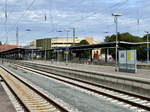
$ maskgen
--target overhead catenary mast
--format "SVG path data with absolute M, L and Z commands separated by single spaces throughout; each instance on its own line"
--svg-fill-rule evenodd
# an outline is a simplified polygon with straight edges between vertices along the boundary
M 4 22 L 5 30 L 5 35 L 6 41 L 5 43 L 7 46 L 8 42 L 7 29 L 7 21 L 8 17 L 7 12 L 7 0 L 5 0 L 5 24 Z
M 8 16 L 7 13 L 7 0 L 5 0 L 5 24 L 7 21 Z
M 19 39 L 18 36 L 19 38 L 18 29 L 18 25 L 16 28 L 16 45 L 18 48 L 19 44 Z

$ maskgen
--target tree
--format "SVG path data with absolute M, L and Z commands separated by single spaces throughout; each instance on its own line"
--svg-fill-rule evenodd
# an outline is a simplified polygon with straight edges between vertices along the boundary
M 89 59 L 91 54 L 90 55 L 90 50 L 80 50 L 78 51 L 77 52 L 77 57 L 79 57 L 81 59 Z M 89 45 L 89 44 L 87 40 L 81 40 L 79 44 L 78 45 L 78 46 Z
M 86 40 L 81 40 L 79 44 L 79 46 L 84 45 L 89 45 L 88 41 Z
M 118 41 L 132 42 L 141 42 L 144 40 L 142 38 L 137 36 L 131 35 L 131 34 L 127 32 L 128 33 L 121 33 L 123 34 L 118 33 Z M 116 40 L 116 36 L 114 33 L 113 35 L 105 37 L 105 42 L 112 42 Z
M 121 33 L 123 34 L 118 33 L 118 41 L 133 42 L 143 42 L 145 38 L 145 37 L 142 38 L 138 36 L 135 36 L 129 33 Z M 122 50 L 125 49 L 129 50 L 130 49 L 135 49 L 139 52 L 137 52 L 137 56 L 138 60 L 139 60 L 143 59 L 142 60 L 146 59 L 144 53 L 145 55 L 144 47 L 145 49 L 145 45 L 138 45 L 140 46 L 130 47 L 126 46 L 125 48 L 118 48 Z M 115 42 L 116 38 L 116 35 L 114 34 L 110 36 L 106 36 L 105 38 L 105 42 Z M 115 49 L 111 49 L 110 52 L 112 55 L 114 59 L 115 57 Z
M 147 55 L 145 55 L 147 52 L 146 48 L 147 50 L 147 44 L 143 44 L 145 45 L 141 45 L 141 49 L 142 49 L 140 53 L 143 54 L 142 57 L 145 61 L 147 59 Z M 147 35 L 145 35 L 142 37 L 143 41 L 143 42 L 147 42 Z M 149 40 L 150 43 L 150 34 L 148 34 Z

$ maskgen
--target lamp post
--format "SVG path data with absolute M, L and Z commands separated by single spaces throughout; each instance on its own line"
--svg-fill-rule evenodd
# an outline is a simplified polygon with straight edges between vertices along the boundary
M 73 46 L 75 46 L 75 37 L 76 35 L 75 28 L 72 28 L 73 32 Z
M 71 29 L 73 34 L 72 37 L 73 35 L 73 46 L 75 46 L 75 42 L 76 32 L 75 28 L 67 28 L 67 29 L 63 31 L 61 30 L 57 31 L 58 32 L 64 32 L 64 31 L 67 32 L 67 36 L 70 31 L 69 29 Z
M 66 44 L 66 56 L 65 54 L 66 58 L 66 64 L 68 64 L 68 47 Z M 67 43 L 68 45 L 68 33 L 71 31 L 69 30 L 68 29 L 63 31 L 67 32 Z
M 71 45 L 75 46 L 75 39 L 76 33 L 75 28 L 69 28 L 67 29 L 72 29 L 73 37 L 73 44 Z
M 112 16 L 114 16 L 114 21 L 116 25 L 116 45 L 115 49 L 116 55 L 116 62 L 115 65 L 116 63 L 115 67 L 115 71 L 118 71 L 118 17 L 123 15 L 119 14 L 113 13 Z
M 150 59 L 149 54 L 149 31 L 145 31 L 146 34 L 147 32 L 147 63 L 149 63 L 149 57 Z
M 65 59 L 67 65 L 68 63 L 68 45 L 67 47 L 68 41 L 68 33 L 71 31 L 68 29 L 72 29 L 70 28 L 64 30 L 62 30 L 64 31 L 60 30 L 56 32 L 66 32 L 67 34 L 67 41 L 66 44 L 67 42 L 66 47 L 65 52 L 66 50 Z
M 47 44 L 48 40 L 47 42 L 48 38 L 43 38 L 43 42 L 44 52 L 44 58 L 46 62 L 47 58 L 47 51 L 46 53 L 47 48 Z
M 32 47 L 31 54 L 31 59 L 33 62 L 33 49 Z M 32 30 L 30 29 L 26 29 L 27 32 L 30 32 Z
M 67 44 L 68 42 L 68 33 L 71 31 L 67 29 L 65 30 L 64 30 L 67 34 Z

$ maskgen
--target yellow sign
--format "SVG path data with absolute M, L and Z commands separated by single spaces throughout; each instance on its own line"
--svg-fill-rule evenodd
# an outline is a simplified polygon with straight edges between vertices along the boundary
M 127 61 L 131 61 L 132 59 L 132 52 L 128 51 L 127 54 Z

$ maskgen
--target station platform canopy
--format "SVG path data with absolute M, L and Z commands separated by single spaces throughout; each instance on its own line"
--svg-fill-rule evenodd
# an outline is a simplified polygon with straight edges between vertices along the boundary
M 83 50 L 87 49 L 102 48 L 115 48 L 116 44 L 116 42 L 104 42 L 104 43 L 89 45 L 77 46 L 65 48 L 60 48 L 48 50 L 49 51 L 57 51 L 72 50 Z M 144 42 L 137 43 L 127 42 L 121 41 L 119 42 L 118 43 L 118 47 L 132 47 L 144 44 L 147 44 Z
M 31 49 L 23 48 L 19 47 L 21 48 L 17 47 L 19 48 L 13 48 L 8 50 L 2 51 L 1 50 L 0 54 L 13 53 L 18 52 L 22 53 L 23 52 L 28 52 L 29 53 L 33 51 L 34 52 L 38 52 L 42 50 L 36 49 Z
M 105 42 L 103 43 L 90 45 L 82 46 L 70 47 L 70 49 L 87 49 L 100 48 L 115 48 L 116 44 L 116 42 Z M 118 47 L 128 47 L 126 46 L 130 47 L 137 46 L 142 44 L 144 43 L 139 43 L 125 42 L 121 41 L 119 42 L 118 43 Z
M 61 52 L 65 50 L 83 50 L 87 49 L 102 48 L 115 48 L 116 44 L 115 42 L 104 42 L 104 43 L 89 45 L 77 46 L 65 48 L 59 48 L 47 50 L 45 51 Z M 15 49 L 11 49 L 4 51 L 0 52 L 0 54 L 14 53 L 17 52 L 15 53 L 22 52 L 30 53 L 33 52 L 42 52 L 46 50 L 33 49 L 25 48 L 13 48 Z M 119 42 L 118 43 L 118 47 L 131 47 L 140 45 L 148 43 L 146 42 L 134 43 L 130 42 L 125 42 L 121 41 Z

